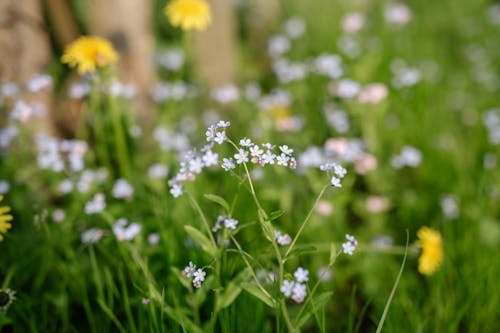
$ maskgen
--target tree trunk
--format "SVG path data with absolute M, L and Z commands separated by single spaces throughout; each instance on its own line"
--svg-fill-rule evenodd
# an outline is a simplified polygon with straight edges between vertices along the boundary
M 19 84 L 24 84 L 36 73 L 41 73 L 46 65 L 51 59 L 50 45 L 48 35 L 43 20 L 41 5 L 39 0 L 0 0 L 0 82 L 11 82 Z M 48 112 L 52 109 L 51 104 L 51 97 L 48 93 L 44 92 L 31 96 L 24 96 L 23 99 L 29 102 L 34 101 L 44 104 Z M 47 114 L 47 116 L 33 118 L 30 124 L 35 130 L 47 131 L 51 131 L 50 118 Z
M 89 20 L 88 25 L 91 33 L 109 39 L 120 54 L 120 79 L 127 83 L 134 83 L 138 96 L 134 99 L 139 118 L 144 122 L 149 122 L 152 112 L 148 108 L 149 104 L 148 99 L 149 93 L 155 80 L 155 72 L 153 64 L 154 38 L 152 28 L 152 0 L 89 0 Z
M 212 23 L 204 32 L 193 32 L 193 55 L 197 69 L 201 79 L 210 87 L 216 87 L 235 82 L 236 76 L 236 50 L 237 52 L 235 33 L 235 9 L 233 4 L 234 0 L 209 0 L 210 6 L 212 10 Z

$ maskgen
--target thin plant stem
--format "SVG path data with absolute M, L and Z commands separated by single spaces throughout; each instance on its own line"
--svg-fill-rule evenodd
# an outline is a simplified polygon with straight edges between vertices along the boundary
M 119 164 L 119 168 L 123 176 L 128 178 L 131 176 L 129 167 L 131 166 L 128 159 L 127 146 L 125 138 L 125 134 L 123 128 L 123 124 L 120 113 L 117 106 L 115 98 L 111 96 L 110 92 L 108 92 L 108 98 L 109 106 L 113 122 L 113 125 L 115 133 L 115 140 L 117 147 L 117 152 Z
M 272 297 L 268 292 L 262 285 L 256 275 L 256 274 L 248 260 L 245 256 L 242 249 L 240 245 L 235 238 L 231 234 L 231 239 L 234 243 L 238 249 L 245 263 L 250 271 L 251 274 L 254 280 L 261 291 L 267 296 L 272 299 Z
M 330 185 L 325 185 L 317 197 L 315 201 L 308 214 L 302 223 L 302 224 L 299 229 L 291 244 L 287 250 L 285 254 L 285 258 L 288 256 L 293 249 L 295 245 L 295 244 L 303 231 L 306 225 L 313 213 L 314 209 L 326 190 L 329 186 Z
M 107 148 L 107 143 L 102 113 L 100 109 L 100 98 L 98 88 L 98 84 L 99 82 L 95 76 L 92 80 L 89 101 L 89 107 L 90 113 L 93 119 L 93 126 L 95 138 L 95 146 L 99 161 L 106 167 L 111 171 L 111 163 L 109 159 Z

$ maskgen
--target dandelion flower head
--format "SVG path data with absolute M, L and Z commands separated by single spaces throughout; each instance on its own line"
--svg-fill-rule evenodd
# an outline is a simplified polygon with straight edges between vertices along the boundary
M 12 215 L 8 214 L 9 213 L 11 208 L 8 206 L 0 206 L 0 241 L 4 240 L 3 239 L 3 234 L 7 233 L 7 232 L 11 227 L 11 223 L 7 223 L 13 219 Z M 0 195 L 0 203 L 3 199 L 3 196 Z
M 172 25 L 176 27 L 179 27 L 185 31 L 197 29 L 199 31 L 205 30 L 212 20 L 210 7 L 205 0 L 171 0 L 165 8 L 165 14 Z
M 441 236 L 439 232 L 428 227 L 424 226 L 418 230 L 417 234 L 418 240 L 417 244 L 422 248 L 422 252 L 420 258 L 419 256 L 418 270 L 421 274 L 426 275 L 430 275 L 434 273 L 442 262 L 443 254 L 443 249 L 442 240 Z
M 114 63 L 118 60 L 118 55 L 113 48 L 111 43 L 105 39 L 94 36 L 82 36 L 66 46 L 63 56 L 61 57 L 61 61 L 67 64 L 71 67 L 76 67 L 79 74 L 84 74 L 94 72 L 97 67 L 102 67 L 110 65 Z

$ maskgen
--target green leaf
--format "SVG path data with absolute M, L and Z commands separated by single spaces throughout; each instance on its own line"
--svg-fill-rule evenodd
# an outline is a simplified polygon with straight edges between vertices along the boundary
M 385 307 L 381 318 L 378 324 L 377 328 L 376 333 L 380 333 L 382 330 L 383 325 L 393 298 L 398 285 L 400 280 L 405 266 L 407 255 L 409 243 L 409 234 L 408 230 L 406 230 L 407 236 L 406 245 L 403 260 L 397 277 L 392 289 L 388 300 Z
M 277 219 L 286 213 L 284 212 L 286 211 L 280 210 L 272 212 L 271 212 L 269 217 L 269 221 L 272 221 Z
M 224 308 L 230 306 L 239 295 L 242 290 L 242 288 L 237 285 L 233 282 L 231 282 L 225 287 L 223 292 L 219 295 L 217 299 L 216 306 L 217 311 L 219 311 Z
M 325 292 L 310 300 L 304 305 L 305 307 L 304 311 L 302 311 L 301 315 L 296 319 L 295 324 L 295 328 L 299 328 L 305 324 L 312 314 L 318 311 L 328 303 L 334 292 Z
M 203 333 L 204 331 L 189 319 L 180 309 L 176 309 L 169 307 L 171 306 L 166 306 L 162 308 L 168 316 L 175 321 L 182 327 L 186 329 L 187 329 L 188 332 L 199 333 Z
M 334 262 L 335 262 L 337 257 L 335 244 L 333 243 L 331 243 L 330 246 L 330 251 L 329 266 L 333 266 Z
M 290 253 L 286 258 L 286 260 L 288 260 L 294 257 L 297 257 L 308 253 L 312 253 L 317 252 L 317 248 L 313 246 L 307 245 L 303 245 L 305 246 L 298 246 L 292 251 Z
M 204 197 L 209 200 L 218 204 L 224 208 L 229 214 L 230 211 L 230 205 L 228 204 L 226 200 L 219 196 L 212 194 L 205 194 Z
M 182 275 L 181 271 L 177 268 L 172 266 L 170 269 L 171 271 L 181 284 L 185 287 L 189 289 L 191 285 L 191 283 L 189 279 Z
M 252 295 L 256 297 L 270 307 L 273 308 L 275 307 L 274 300 L 265 294 L 257 285 L 247 282 L 243 282 L 242 284 L 241 282 L 241 287 L 246 291 Z
M 191 226 L 188 225 L 184 226 L 184 227 L 189 236 L 199 244 L 203 250 L 209 254 L 209 255 L 214 256 L 216 255 L 217 249 L 212 243 L 207 236 L 206 236 L 198 230 Z
M 265 220 L 261 222 L 261 226 L 265 237 L 271 242 L 273 242 L 273 240 L 275 237 L 273 228 L 270 222 L 266 220 Z

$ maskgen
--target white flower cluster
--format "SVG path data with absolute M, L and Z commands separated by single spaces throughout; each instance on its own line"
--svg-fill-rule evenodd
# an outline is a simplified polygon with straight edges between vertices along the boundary
M 391 70 L 394 76 L 391 81 L 393 87 L 400 89 L 406 87 L 410 87 L 415 85 L 421 81 L 422 77 L 421 71 L 417 68 L 412 67 L 408 66 L 404 60 L 400 59 L 396 59 L 391 62 Z
M 334 174 L 331 179 L 331 182 L 332 186 L 337 187 L 342 187 L 341 180 L 347 174 L 347 170 L 340 165 L 335 163 L 328 163 L 320 165 L 320 170 L 330 173 L 333 169 L 333 174 Z
M 238 221 L 232 218 L 228 218 L 226 215 L 221 215 L 223 216 L 218 216 L 217 220 L 215 224 L 212 229 L 213 232 L 216 232 L 224 227 L 224 228 L 229 229 L 235 230 L 238 224 Z
M 488 133 L 488 137 L 490 144 L 495 145 L 500 144 L 500 109 L 491 109 L 486 111 L 485 111 L 482 117 L 484 126 L 486 127 Z
M 152 92 L 152 97 L 154 101 L 158 103 L 162 103 L 170 100 L 177 101 L 183 100 L 187 98 L 191 98 L 196 96 L 197 92 L 196 88 L 189 84 L 183 81 L 179 81 L 175 82 L 161 82 L 154 86 Z
M 84 155 L 88 149 L 87 143 L 79 140 L 59 140 L 55 138 L 41 134 L 37 136 L 36 142 L 38 151 L 38 158 L 37 156 L 38 165 L 43 169 L 50 169 L 56 172 L 61 172 L 65 170 L 65 161 L 67 161 L 70 171 L 81 171 L 84 167 L 84 161 L 83 159 Z
M 302 303 L 307 295 L 307 289 L 305 284 L 308 280 L 309 271 L 300 267 L 294 272 L 295 281 L 289 280 L 284 280 L 280 290 L 286 298 L 291 298 L 297 303 Z
M 10 125 L 8 126 L 0 129 L 0 148 L 3 149 L 7 149 L 10 145 L 11 141 L 19 134 L 19 130 L 17 126 L 15 125 Z
M 422 158 L 422 153 L 417 149 L 411 146 L 404 146 L 401 151 L 399 155 L 394 156 L 391 161 L 392 166 L 397 169 L 401 169 L 405 167 L 413 167 L 413 168 L 417 167 L 421 164 Z
M 194 277 L 193 278 L 192 282 L 194 287 L 199 288 L 201 287 L 201 283 L 205 280 L 206 274 L 206 272 L 201 268 L 196 269 L 196 265 L 194 264 L 190 261 L 188 265 L 189 266 L 186 266 L 182 272 L 182 275 L 188 278 Z
M 74 184 L 72 180 L 68 179 L 64 179 L 59 183 L 58 190 L 60 194 L 67 194 L 73 191 L 76 185 L 77 190 L 81 193 L 88 193 L 91 189 L 94 184 L 101 184 L 105 182 L 108 176 L 108 170 L 102 168 L 95 171 L 91 170 L 84 170 Z
M 129 241 L 135 238 L 136 235 L 140 232 L 142 228 L 140 224 L 134 223 L 129 224 L 128 220 L 124 218 L 119 218 L 113 226 L 113 232 L 118 240 L 121 241 L 127 240 Z
M 180 169 L 176 176 L 168 181 L 170 192 L 174 197 L 178 197 L 183 194 L 183 190 L 182 183 L 187 180 L 192 181 L 195 179 L 195 175 L 201 173 L 203 168 L 211 166 L 218 165 L 219 154 L 212 152 L 215 143 L 221 144 L 228 140 L 226 133 L 226 129 L 230 126 L 230 122 L 220 121 L 216 124 L 209 126 L 205 134 L 208 144 L 201 148 L 200 152 L 194 149 L 187 152 L 183 160 L 180 164 Z M 237 165 L 249 162 L 262 166 L 275 164 L 295 169 L 297 165 L 296 159 L 292 156 L 293 150 L 286 145 L 279 146 L 279 152 L 275 151 L 276 146 L 269 143 L 262 144 L 261 146 L 254 144 L 249 138 L 242 138 L 239 143 L 238 152 L 231 157 L 223 158 L 221 166 L 225 171 L 235 169 Z
M 280 231 L 276 230 L 275 229 L 274 234 L 275 238 L 277 243 L 282 246 L 288 245 L 290 244 L 292 240 L 289 234 L 282 234 Z
M 347 241 L 342 244 L 342 247 L 343 253 L 350 255 L 354 255 L 353 254 L 358 244 L 357 240 L 352 236 L 348 234 L 346 234 L 345 236 L 347 240 Z
M 103 235 L 104 235 L 104 231 L 100 229 L 96 228 L 92 228 L 85 231 L 81 234 L 81 242 L 87 245 L 93 244 L 99 242 Z
M 27 123 L 32 117 L 37 116 L 39 117 L 44 115 L 46 110 L 45 111 L 45 107 L 41 104 L 33 102 L 29 103 L 19 100 L 15 102 L 15 103 L 11 111 L 10 110 L 9 118 L 16 120 L 22 123 Z
M 184 56 L 183 50 L 178 48 L 174 48 L 172 49 L 168 49 L 159 51 L 155 56 L 155 60 L 158 65 L 170 71 L 175 72 L 179 70 L 183 67 L 185 61 Z
M 106 206 L 105 197 L 106 196 L 102 193 L 98 193 L 94 195 L 92 199 L 85 204 L 84 210 L 87 215 L 95 214 L 100 212 L 104 210 Z
M 275 154 L 274 150 L 276 146 L 269 143 L 265 143 L 260 146 L 254 143 L 248 138 L 240 139 L 238 153 L 234 154 L 234 158 L 224 158 L 222 166 L 224 170 L 228 171 L 236 167 L 234 160 L 238 164 L 250 162 L 264 166 L 268 164 L 273 165 L 275 164 L 295 169 L 297 164 L 295 157 L 292 156 L 293 150 L 286 145 L 279 146 L 279 155 Z

